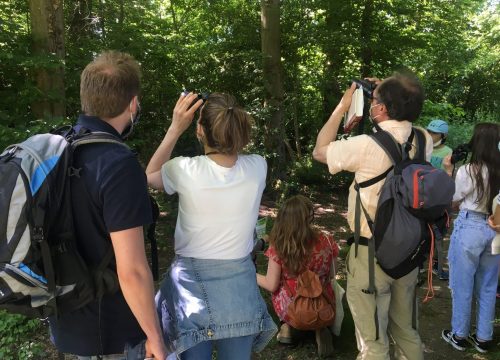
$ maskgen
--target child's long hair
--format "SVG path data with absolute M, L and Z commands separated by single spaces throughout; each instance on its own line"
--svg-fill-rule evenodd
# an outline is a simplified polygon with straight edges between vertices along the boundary
M 474 201 L 481 204 L 486 196 L 487 201 L 488 211 L 491 211 L 491 205 L 495 196 L 499 193 L 500 185 L 500 153 L 498 149 L 498 145 L 500 141 L 500 125 L 493 123 L 480 123 L 475 126 L 473 135 L 470 143 L 472 152 L 469 170 L 469 175 L 474 182 L 477 189 L 478 198 Z M 482 173 L 484 168 L 487 170 L 488 178 L 488 182 L 484 183 Z
M 314 215 L 314 208 L 312 202 L 304 196 L 299 195 L 288 198 L 280 209 L 270 234 L 269 240 L 270 244 L 274 247 L 278 256 L 289 273 L 298 275 L 302 271 L 304 266 L 307 265 L 312 248 L 317 237 L 317 233 L 312 227 L 312 222 Z

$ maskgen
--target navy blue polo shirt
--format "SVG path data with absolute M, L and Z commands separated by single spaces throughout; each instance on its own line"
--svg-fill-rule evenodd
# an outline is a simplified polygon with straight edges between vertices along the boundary
M 145 225 L 152 223 L 152 213 L 148 196 L 146 176 L 135 155 L 131 150 L 119 144 L 107 143 L 100 143 L 80 146 L 75 152 L 74 167 L 81 168 L 80 178 L 72 177 L 72 207 L 78 248 L 87 264 L 98 265 L 111 244 L 109 233 Z M 122 353 L 127 342 L 133 345 L 146 338 L 125 300 L 121 291 L 114 294 L 104 296 L 100 306 L 96 301 L 72 313 L 60 314 L 57 319 L 51 317 L 50 322 L 52 340 L 60 351 L 83 356 L 100 354 L 100 341 L 104 354 Z M 110 125 L 99 118 L 81 115 L 76 124 L 91 130 L 109 133 L 120 138 L 120 134 Z

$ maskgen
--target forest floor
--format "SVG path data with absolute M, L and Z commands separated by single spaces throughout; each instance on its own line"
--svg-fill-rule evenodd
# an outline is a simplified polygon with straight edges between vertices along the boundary
M 419 332 L 424 345 L 424 356 L 426 360 L 463 359 L 481 360 L 486 359 L 500 359 L 500 328 L 495 328 L 495 343 L 494 350 L 487 354 L 481 354 L 472 348 L 463 353 L 454 349 L 441 338 L 441 330 L 450 328 L 451 310 L 451 295 L 447 281 L 441 281 L 435 275 L 433 279 L 434 298 L 425 304 L 422 302 L 427 292 L 427 273 L 420 274 L 422 285 L 418 287 L 419 321 L 418 319 Z M 347 208 L 347 201 L 346 192 L 342 195 L 323 193 L 309 194 L 315 205 L 315 222 L 320 229 L 333 235 L 341 249 L 339 257 L 339 267 L 337 279 L 344 288 L 346 276 L 345 267 L 345 257 L 348 251 L 346 240 L 352 235 L 348 227 L 346 218 Z M 314 336 L 312 334 L 302 342 L 294 346 L 285 346 L 273 340 L 261 354 L 257 354 L 253 359 L 280 360 L 319 359 L 317 354 Z M 355 359 L 357 354 L 354 326 L 346 300 L 344 295 L 343 303 L 345 315 L 340 336 L 334 338 L 335 352 L 333 359 Z M 274 216 L 277 210 L 274 203 L 264 201 L 261 207 L 261 216 Z M 265 273 L 267 264 L 263 258 L 263 263 L 258 265 L 258 272 Z M 447 253 L 449 243 L 449 234 L 445 238 L 444 247 Z M 270 304 L 269 297 L 264 290 L 263 294 L 266 300 Z M 497 318 L 500 318 L 500 310 L 497 305 Z M 274 315 L 272 305 L 269 306 L 269 312 Z
M 421 274 L 423 284 L 418 288 L 419 316 L 419 331 L 425 347 L 425 360 L 464 359 L 484 360 L 489 359 L 500 359 L 500 329 L 496 326 L 494 336 L 495 348 L 487 354 L 481 354 L 471 348 L 463 353 L 455 350 L 441 339 L 441 330 L 450 328 L 451 304 L 451 296 L 447 281 L 441 281 L 434 277 L 433 283 L 434 297 L 431 301 L 424 304 L 422 300 L 427 292 L 427 274 Z M 345 289 L 345 258 L 348 248 L 346 241 L 351 235 L 346 219 L 347 203 L 346 194 L 342 195 L 322 192 L 307 194 L 315 205 L 315 222 L 319 229 L 332 234 L 341 249 L 339 257 L 339 265 L 337 280 Z M 161 212 L 157 230 L 157 236 L 160 243 L 160 277 L 166 272 L 173 255 L 173 235 L 177 212 L 176 199 L 171 197 L 167 199 L 160 194 L 159 199 Z M 306 333 L 298 343 L 293 345 L 281 345 L 274 338 L 262 352 L 253 355 L 253 360 L 313 360 L 318 359 L 314 335 Z M 335 355 L 331 359 L 348 360 L 355 359 L 357 354 L 353 323 L 345 297 L 343 301 L 345 315 L 340 336 L 334 338 Z M 260 210 L 260 216 L 275 218 L 277 211 L 277 205 L 271 201 L 263 200 Z M 257 269 L 260 273 L 265 273 L 267 266 L 265 256 L 258 254 Z M 268 305 L 269 311 L 278 325 L 279 321 L 274 313 L 270 299 L 270 294 L 263 289 L 262 293 Z M 449 244 L 449 235 L 445 239 L 445 250 Z M 497 306 L 497 319 L 500 318 L 499 306 Z

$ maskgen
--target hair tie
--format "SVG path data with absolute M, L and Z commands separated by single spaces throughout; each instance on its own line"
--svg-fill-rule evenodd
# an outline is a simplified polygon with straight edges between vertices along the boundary
M 233 110 L 233 109 L 232 105 L 231 107 L 228 107 L 227 110 L 230 111 L 228 110 Z

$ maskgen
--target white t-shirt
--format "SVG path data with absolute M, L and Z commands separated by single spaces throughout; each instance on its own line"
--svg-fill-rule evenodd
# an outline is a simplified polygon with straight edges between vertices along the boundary
M 488 196 L 487 190 L 483 197 L 481 202 L 477 203 L 477 186 L 474 179 L 470 176 L 470 164 L 467 164 L 460 167 L 457 172 L 455 179 L 455 193 L 453 197 L 453 202 L 460 201 L 460 209 L 465 209 L 488 214 L 490 205 L 487 204 Z M 488 184 L 488 173 L 486 167 L 483 167 L 482 176 L 484 184 Z
M 267 165 L 263 157 L 259 155 L 239 155 L 235 165 L 230 168 L 222 167 L 206 156 L 188 157 L 178 157 L 169 161 L 162 166 L 162 178 L 165 189 L 168 194 L 179 193 L 179 205 L 177 222 L 175 232 L 175 251 L 178 255 L 203 259 L 237 259 L 247 256 L 253 249 L 253 235 L 256 224 L 261 197 L 264 189 L 267 170 Z

